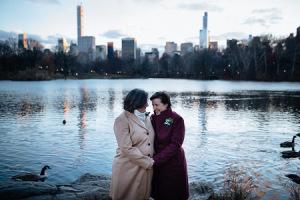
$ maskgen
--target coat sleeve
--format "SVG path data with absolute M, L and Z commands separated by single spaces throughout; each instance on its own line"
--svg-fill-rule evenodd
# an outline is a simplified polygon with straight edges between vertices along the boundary
M 162 165 L 172 158 L 180 149 L 183 143 L 185 134 L 185 130 L 184 121 L 182 117 L 180 117 L 174 122 L 174 126 L 172 129 L 172 134 L 170 142 L 165 148 L 153 157 L 154 161 L 154 165 L 158 166 Z
M 119 116 L 115 121 L 114 126 L 114 131 L 118 145 L 120 149 L 122 154 L 126 157 L 132 162 L 139 166 L 140 166 L 145 169 L 151 169 L 152 166 L 154 162 L 155 161 L 151 158 L 142 154 L 140 150 L 136 147 L 132 147 L 132 141 L 130 135 L 129 125 L 128 120 L 121 119 Z

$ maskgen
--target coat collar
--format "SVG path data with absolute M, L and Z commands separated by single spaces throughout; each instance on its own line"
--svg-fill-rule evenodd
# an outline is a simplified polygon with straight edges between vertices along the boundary
M 149 122 L 148 123 L 149 119 L 149 116 L 146 116 L 145 124 L 140 121 L 134 114 L 127 111 L 124 111 L 125 115 L 130 119 L 140 126 L 141 127 L 147 130 L 148 131 L 149 131 L 147 127 L 145 126 L 147 126 Z
M 154 114 L 154 116 L 162 118 L 171 116 L 172 114 L 172 109 L 171 108 L 167 108 L 166 110 L 161 112 L 160 115 L 158 115 Z

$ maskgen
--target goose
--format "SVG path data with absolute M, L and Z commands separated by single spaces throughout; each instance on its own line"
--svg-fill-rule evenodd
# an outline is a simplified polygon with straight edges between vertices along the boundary
M 292 142 L 288 141 L 284 142 L 280 144 L 280 147 L 293 147 L 294 145 L 294 143 L 296 136 L 293 136 Z
M 47 165 L 45 165 L 42 169 L 40 173 L 40 175 L 31 173 L 23 173 L 16 175 L 11 178 L 14 180 L 31 181 L 40 181 L 44 182 L 47 177 L 46 172 L 47 169 L 52 169 Z
M 294 183 L 300 184 L 300 177 L 298 175 L 294 174 L 289 174 L 284 176 L 289 177 L 287 178 L 291 179 L 291 181 L 296 182 Z
M 294 151 L 294 147 L 292 150 L 293 151 L 284 151 L 280 153 L 282 153 L 282 157 L 285 158 L 295 158 L 300 157 L 300 151 L 298 152 Z

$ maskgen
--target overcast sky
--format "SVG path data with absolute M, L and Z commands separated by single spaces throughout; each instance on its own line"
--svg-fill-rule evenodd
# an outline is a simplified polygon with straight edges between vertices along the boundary
M 286 36 L 290 33 L 295 33 L 298 26 L 300 26 L 300 0 L 181 0 L 71 0 L 0 0 L 0 41 L 21 32 L 26 32 L 32 37 L 39 40 L 47 47 L 57 43 L 57 38 L 62 36 L 68 39 L 76 41 L 77 34 L 76 29 L 76 6 L 82 2 L 84 9 L 84 35 L 89 35 L 96 36 L 96 44 L 105 44 L 109 41 L 113 41 L 116 47 L 120 49 L 121 37 L 135 37 L 139 46 L 144 50 L 148 50 L 152 47 L 163 47 L 166 41 L 173 41 L 179 44 L 185 42 L 199 43 L 199 31 L 202 27 L 202 16 L 206 10 L 208 13 L 208 27 L 212 40 L 217 40 L 222 43 L 227 39 L 235 38 L 239 39 L 243 38 L 247 38 L 249 34 L 256 35 L 270 33 L 279 37 Z

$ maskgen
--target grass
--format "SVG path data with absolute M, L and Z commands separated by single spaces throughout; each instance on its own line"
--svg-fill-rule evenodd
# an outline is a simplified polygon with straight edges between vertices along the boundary
M 214 193 L 210 196 L 209 200 L 248 200 L 257 199 L 257 195 L 256 193 L 257 187 L 252 177 L 250 176 L 243 170 L 235 168 L 229 168 L 226 173 L 224 179 L 224 183 L 222 188 L 218 193 Z

